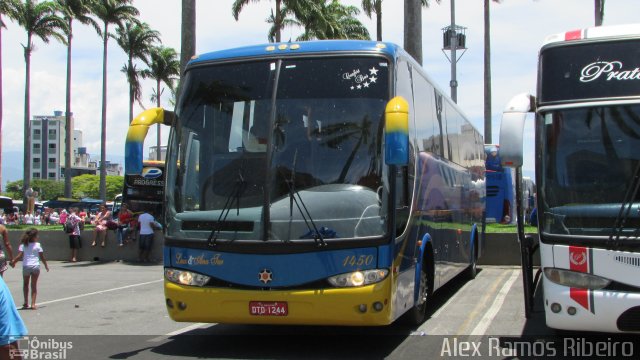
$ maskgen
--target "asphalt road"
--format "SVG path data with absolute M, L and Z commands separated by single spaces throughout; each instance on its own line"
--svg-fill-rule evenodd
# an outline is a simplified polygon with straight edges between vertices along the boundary
M 19 310 L 29 330 L 29 336 L 20 342 L 22 350 L 34 351 L 32 358 L 90 359 L 184 359 L 213 358 L 248 359 L 281 358 L 350 358 L 426 359 L 436 357 L 461 357 L 466 354 L 485 357 L 510 358 L 496 342 L 523 339 L 530 341 L 555 334 L 545 326 L 539 291 L 534 314 L 525 320 L 521 272 L 518 267 L 483 266 L 474 280 L 457 279 L 438 292 L 431 303 L 428 320 L 419 327 L 411 328 L 399 324 L 375 328 L 223 325 L 173 322 L 166 313 L 162 285 L 162 265 L 155 264 L 82 262 L 78 263 L 50 262 L 51 272 L 41 272 L 39 283 L 38 310 Z M 17 306 L 22 304 L 22 272 L 16 267 L 5 272 L 5 280 L 10 288 Z

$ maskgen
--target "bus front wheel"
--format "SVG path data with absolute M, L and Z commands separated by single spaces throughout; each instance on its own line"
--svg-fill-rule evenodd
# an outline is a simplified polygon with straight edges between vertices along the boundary
M 425 321 L 427 312 L 427 307 L 432 294 L 433 278 L 433 273 L 428 265 L 428 261 L 423 261 L 419 282 L 419 295 L 416 303 L 405 315 L 405 321 L 407 324 L 417 326 L 421 324 Z

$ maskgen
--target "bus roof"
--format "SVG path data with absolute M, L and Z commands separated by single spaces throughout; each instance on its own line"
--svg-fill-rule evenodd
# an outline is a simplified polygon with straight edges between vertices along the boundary
M 385 54 L 393 58 L 400 49 L 398 45 L 392 43 L 358 40 L 318 40 L 316 41 L 307 41 L 284 43 L 273 43 L 249 46 L 212 52 L 194 56 L 188 65 L 192 65 L 204 62 L 227 59 L 248 58 L 278 56 L 285 56 L 299 54 L 310 54 L 322 52 L 343 52 L 347 53 L 358 52 L 369 52 Z
M 583 29 L 579 29 L 551 35 L 544 39 L 543 46 L 553 43 L 567 42 L 577 40 L 596 39 L 629 37 L 630 38 L 640 38 L 640 24 L 626 24 L 624 25 L 602 26 Z

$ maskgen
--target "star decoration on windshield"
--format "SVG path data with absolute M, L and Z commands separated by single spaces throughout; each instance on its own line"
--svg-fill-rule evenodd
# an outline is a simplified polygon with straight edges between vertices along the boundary
M 370 68 L 372 69 L 369 69 L 370 74 L 373 75 L 377 75 L 378 71 L 379 70 L 374 67 Z
M 259 278 L 258 276 L 259 281 L 265 284 L 266 284 L 272 281 L 273 280 L 272 275 L 272 271 L 267 269 L 263 269 L 260 273 L 259 271 Z

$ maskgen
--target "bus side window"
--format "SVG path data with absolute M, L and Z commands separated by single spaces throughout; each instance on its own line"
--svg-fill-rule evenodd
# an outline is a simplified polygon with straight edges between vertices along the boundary
M 402 96 L 409 104 L 409 154 L 409 165 L 397 168 L 396 181 L 396 236 L 401 235 L 407 226 L 409 218 L 409 210 L 411 195 L 413 189 L 415 158 L 413 155 L 414 150 L 412 146 L 413 135 L 415 130 L 414 119 L 415 112 L 414 105 L 411 68 L 408 62 L 400 59 L 397 65 L 396 96 Z

